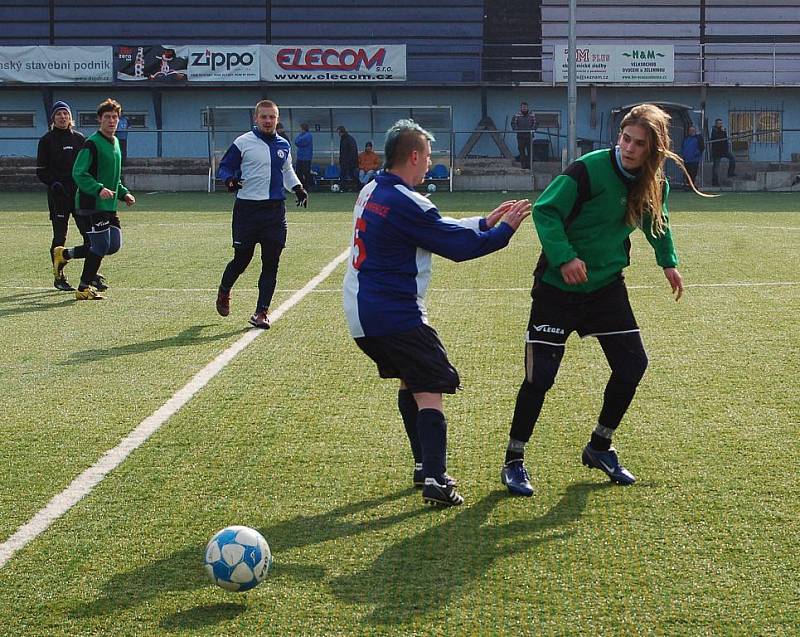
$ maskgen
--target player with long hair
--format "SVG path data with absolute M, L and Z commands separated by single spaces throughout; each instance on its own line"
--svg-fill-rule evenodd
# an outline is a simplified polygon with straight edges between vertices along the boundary
M 596 427 L 582 453 L 582 463 L 604 471 L 615 483 L 630 484 L 636 479 L 620 462 L 611 440 L 632 400 L 649 363 L 624 283 L 623 270 L 630 262 L 630 234 L 639 227 L 649 242 L 677 301 L 684 290 L 670 228 L 667 205 L 669 188 L 664 172 L 664 161 L 671 158 L 686 173 L 682 159 L 672 151 L 668 131 L 669 115 L 655 105 L 642 104 L 633 108 L 622 120 L 616 147 L 594 151 L 579 158 L 550 184 L 535 203 L 532 216 L 543 249 L 534 273 L 531 309 L 525 346 L 525 378 L 518 392 L 501 479 L 513 495 L 532 496 L 533 490 L 524 462 L 524 451 L 541 411 L 545 395 L 555 381 L 569 335 L 575 330 L 581 337 L 596 336 L 611 369 Z

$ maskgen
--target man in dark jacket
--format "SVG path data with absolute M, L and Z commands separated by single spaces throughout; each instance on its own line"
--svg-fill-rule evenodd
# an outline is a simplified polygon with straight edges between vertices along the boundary
M 51 128 L 39 141 L 38 145 L 36 174 L 40 181 L 48 187 L 48 205 L 53 231 L 50 253 L 52 264 L 54 247 L 65 245 L 67 236 L 69 217 L 75 214 L 74 198 L 76 187 L 72 177 L 72 168 L 77 154 L 84 142 L 84 136 L 73 128 L 74 124 L 69 105 L 62 101 L 57 101 L 52 107 L 50 116 Z M 76 215 L 75 220 L 85 244 L 76 248 L 78 258 L 83 258 L 88 249 L 87 228 Z M 54 287 L 65 292 L 74 290 L 62 272 L 55 272 Z
M 349 134 L 344 126 L 340 126 L 336 129 L 340 136 L 340 149 L 339 154 L 340 176 L 340 186 L 343 191 L 352 190 L 357 190 L 358 148 L 355 139 Z
M 735 172 L 736 160 L 730 149 L 730 139 L 727 131 L 723 126 L 722 119 L 716 119 L 710 137 L 710 146 L 712 161 L 712 186 L 720 186 L 718 171 L 720 163 L 722 159 L 728 159 L 728 168 L 727 177 L 735 177 Z
M 517 142 L 521 167 L 526 169 L 531 167 L 531 150 L 533 134 L 537 126 L 535 115 L 530 111 L 527 102 L 521 102 L 520 107 L 520 111 L 512 117 L 511 124 L 512 129 L 516 131 Z
M 696 178 L 700 164 L 702 163 L 702 158 L 705 147 L 703 139 L 694 126 L 690 126 L 687 132 L 687 136 L 684 138 L 681 149 L 681 155 L 683 159 L 686 170 L 693 184 L 696 183 Z

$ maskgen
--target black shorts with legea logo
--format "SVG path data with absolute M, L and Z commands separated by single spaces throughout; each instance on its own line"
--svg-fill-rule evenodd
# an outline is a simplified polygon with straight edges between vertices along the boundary
M 381 378 L 400 378 L 412 393 L 424 392 L 453 394 L 460 387 L 460 379 L 457 371 L 449 362 L 446 351 L 436 331 L 428 325 L 422 325 L 414 329 L 396 334 L 355 338 L 356 345 L 376 363 Z
M 527 342 L 563 346 L 571 332 L 576 331 L 581 338 L 589 336 L 598 336 L 640 332 L 630 304 L 624 280 L 621 278 L 604 287 L 589 293 L 568 292 L 554 286 L 538 281 L 533 289 L 531 310 L 526 337 Z
M 262 243 L 273 243 L 279 245 L 281 248 L 285 246 L 287 237 L 287 229 L 284 200 L 246 200 L 237 198 L 234 205 L 232 219 L 232 236 L 234 248 Z

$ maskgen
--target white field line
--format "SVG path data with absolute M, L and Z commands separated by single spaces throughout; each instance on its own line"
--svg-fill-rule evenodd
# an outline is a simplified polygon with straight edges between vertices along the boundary
M 686 284 L 684 288 L 712 288 L 792 286 L 800 285 L 800 281 L 774 281 L 734 282 Z M 118 287 L 114 286 L 114 291 L 157 292 L 182 293 L 203 293 L 216 294 L 218 288 L 162 288 Z M 502 288 L 429 288 L 430 292 L 444 293 L 451 292 L 471 292 L 475 293 L 490 292 L 529 292 L 531 287 L 506 287 Z M 54 288 L 50 287 L 14 286 L 6 286 L 0 285 L 0 290 L 52 291 L 56 295 Z M 668 284 L 665 279 L 664 285 L 652 285 L 648 284 L 636 285 L 627 285 L 627 289 L 654 289 L 661 288 Z M 341 288 L 319 290 L 315 289 L 310 290 L 306 293 L 326 294 L 342 292 Z M 277 289 L 275 293 L 291 293 L 295 294 L 301 291 L 293 289 Z M 236 287 L 237 292 L 258 292 L 257 288 L 242 288 Z M 274 312 L 269 315 L 274 317 Z
M 186 385 L 180 389 L 163 405 L 144 420 L 114 448 L 108 451 L 92 466 L 75 478 L 69 486 L 56 496 L 28 522 L 18 528 L 16 532 L 0 545 L 0 569 L 4 566 L 14 554 L 42 533 L 54 522 L 76 504 L 104 479 L 106 475 L 117 467 L 135 450 L 141 445 L 242 351 L 264 331 L 254 327 L 199 371 Z M 330 262 L 302 288 L 298 290 L 270 314 L 273 322 L 279 320 L 281 316 L 298 303 L 329 276 L 337 266 L 347 258 L 350 252 L 349 247 Z

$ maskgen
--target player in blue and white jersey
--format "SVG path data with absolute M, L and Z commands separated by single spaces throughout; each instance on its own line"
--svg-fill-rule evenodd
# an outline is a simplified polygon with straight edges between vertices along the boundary
M 432 253 L 457 261 L 473 259 L 504 248 L 532 207 L 528 200 L 504 202 L 485 218 L 453 219 L 443 218 L 430 200 L 414 191 L 414 187 L 422 183 L 430 165 L 432 135 L 410 120 L 400 120 L 386 133 L 384 170 L 360 191 L 354 210 L 354 233 L 351 252 L 343 287 L 344 312 L 356 344 L 376 363 L 381 378 L 399 378 L 398 406 L 415 459 L 414 484 L 422 487 L 425 502 L 450 506 L 463 504 L 463 498 L 455 489 L 455 481 L 446 472 L 446 421 L 443 412 L 442 393 L 454 393 L 460 385 L 459 373 L 450 363 L 437 333 L 428 323 L 424 299 L 431 274 Z
M 289 141 L 275 133 L 279 118 L 279 109 L 273 101 L 263 100 L 256 104 L 254 115 L 255 125 L 251 131 L 238 137 L 223 156 L 216 176 L 223 181 L 230 192 L 236 192 L 232 223 L 234 257 L 226 266 L 218 292 L 216 307 L 219 314 L 227 317 L 229 313 L 231 289 L 240 275 L 244 272 L 253 257 L 256 244 L 261 246 L 262 268 L 258 283 L 259 293 L 255 311 L 248 321 L 255 327 L 265 329 L 270 328 L 269 307 L 275 289 L 280 256 L 286 242 L 285 190 L 295 191 L 297 206 L 307 207 L 308 195 L 293 169 Z

